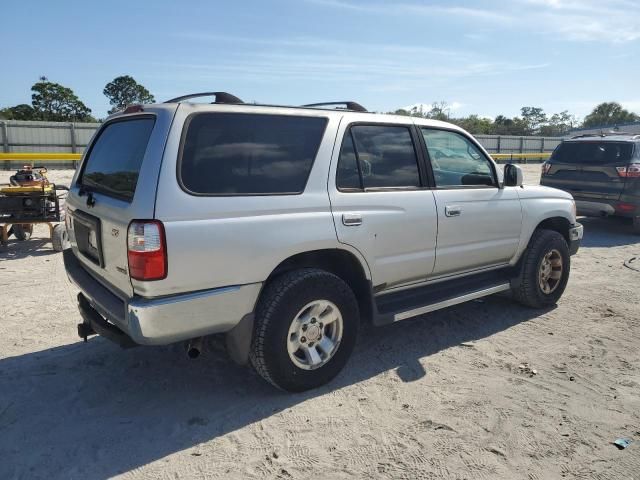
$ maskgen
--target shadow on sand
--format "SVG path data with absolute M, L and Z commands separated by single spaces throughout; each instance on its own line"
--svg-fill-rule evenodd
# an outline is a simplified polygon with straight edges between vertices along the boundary
M 6 245 L 0 245 L 0 260 L 13 260 L 22 259 L 28 257 L 33 257 L 46 256 L 59 253 L 53 250 L 50 239 L 36 238 L 23 241 L 19 241 L 11 237 Z
M 419 360 L 437 352 L 502 331 L 540 315 L 545 312 L 527 309 L 499 296 L 433 313 L 426 318 L 407 321 L 372 330 L 364 329 L 352 358 L 345 369 L 330 385 L 302 394 L 289 394 L 277 391 L 249 370 L 235 365 L 219 352 L 209 350 L 198 361 L 188 361 L 181 346 L 124 350 L 100 338 L 0 360 L 0 478 L 109 478 L 242 428 L 307 400 L 393 370 L 406 383 L 427 375 Z
M 630 245 L 640 243 L 640 236 L 633 232 L 632 224 L 629 219 L 616 217 L 603 218 L 595 217 L 582 217 L 577 220 L 584 225 L 584 237 L 581 244 L 581 248 L 600 247 L 610 247 Z

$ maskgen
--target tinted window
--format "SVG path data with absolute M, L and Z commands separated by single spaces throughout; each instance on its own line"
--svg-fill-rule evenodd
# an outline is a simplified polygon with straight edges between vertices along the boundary
M 180 165 L 180 174 L 184 187 L 193 193 L 226 195 L 242 194 L 299 193 L 303 191 L 322 137 L 327 119 L 316 117 L 299 117 L 270 115 L 213 113 L 196 115 L 190 120 L 185 138 Z
M 364 188 L 391 187 L 420 187 L 420 182 L 416 154 L 408 127 L 384 126 L 355 126 L 350 129 L 355 143 L 355 154 L 359 164 Z
M 103 193 L 128 200 L 132 199 L 134 194 L 142 161 L 154 123 L 154 118 L 140 118 L 130 120 L 113 122 L 105 126 L 92 146 L 85 164 L 80 181 L 82 185 Z
M 564 142 L 559 145 L 553 154 L 552 160 L 561 163 L 575 163 L 594 164 L 598 165 L 627 163 L 631 159 L 633 148 L 632 143 L 612 142 Z
M 357 163 L 357 159 L 351 135 L 348 131 L 344 138 L 340 154 L 336 176 L 336 184 L 339 189 L 361 189 L 360 176 Z
M 495 186 L 494 176 L 490 162 L 484 155 L 472 142 L 462 135 L 455 132 L 423 128 L 422 132 L 427 148 L 435 179 L 436 187 L 446 188 L 452 186 Z

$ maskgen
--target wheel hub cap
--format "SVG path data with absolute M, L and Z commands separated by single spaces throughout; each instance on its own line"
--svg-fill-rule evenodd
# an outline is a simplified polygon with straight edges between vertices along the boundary
M 290 326 L 287 339 L 287 348 L 290 358 L 295 365 L 301 369 L 310 370 L 316 369 L 326 364 L 338 350 L 343 332 L 343 320 L 337 305 L 327 300 L 316 300 L 305 305 L 294 318 Z
M 543 293 L 550 294 L 558 288 L 563 274 L 563 264 L 562 257 L 559 251 L 555 249 L 553 249 L 544 256 L 540 264 L 538 277 L 539 281 L 539 286 Z

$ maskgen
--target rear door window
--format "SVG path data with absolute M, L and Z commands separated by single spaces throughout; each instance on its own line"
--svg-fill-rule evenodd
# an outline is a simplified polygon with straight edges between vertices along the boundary
M 630 161 L 633 153 L 633 144 L 622 142 L 565 142 L 560 144 L 553 154 L 552 160 L 558 163 L 596 165 L 619 164 L 625 164 Z
M 192 116 L 186 128 L 179 165 L 179 177 L 183 187 L 191 194 L 201 195 L 297 194 L 303 191 L 325 130 L 327 119 L 322 117 L 313 117 L 228 113 L 203 113 Z
M 357 125 L 350 128 L 344 138 L 337 169 L 336 178 L 337 187 L 342 190 L 411 187 L 420 187 L 420 179 L 416 152 L 409 128 L 404 126 L 370 125 Z
M 83 186 L 98 192 L 128 201 L 131 201 L 134 195 L 142 162 L 155 121 L 152 116 L 132 119 L 115 121 L 107 124 L 99 134 L 90 149 L 79 182 Z

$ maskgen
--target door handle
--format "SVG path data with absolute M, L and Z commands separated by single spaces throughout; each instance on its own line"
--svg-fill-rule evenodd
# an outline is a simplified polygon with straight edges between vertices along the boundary
M 460 206 L 456 206 L 452 205 L 450 206 L 445 206 L 445 215 L 448 217 L 460 216 L 462 212 L 462 207 Z
M 344 213 L 342 216 L 342 221 L 343 225 L 348 226 L 357 226 L 362 224 L 362 215 L 359 213 Z

